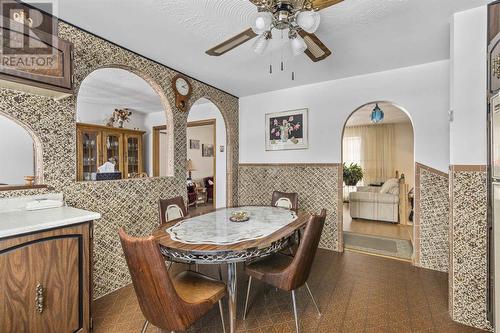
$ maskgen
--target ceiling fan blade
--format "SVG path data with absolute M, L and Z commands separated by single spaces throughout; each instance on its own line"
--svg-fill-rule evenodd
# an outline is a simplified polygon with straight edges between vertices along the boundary
M 250 40 L 254 38 L 258 34 L 255 34 L 251 28 L 249 28 L 241 33 L 208 50 L 206 53 L 211 56 L 220 56 L 233 49 Z
M 304 51 L 309 58 L 314 62 L 320 61 L 330 56 L 332 52 L 328 48 L 325 44 L 323 44 L 319 38 L 314 34 L 310 34 L 302 30 L 298 33 L 304 40 L 308 48 Z
M 317 10 L 321 10 L 326 8 L 337 4 L 343 1 L 344 0 L 314 0 L 312 1 L 313 5 L 313 8 Z

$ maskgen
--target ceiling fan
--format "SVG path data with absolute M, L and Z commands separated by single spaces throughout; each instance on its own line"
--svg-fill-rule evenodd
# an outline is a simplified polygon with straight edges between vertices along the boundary
M 303 52 L 313 61 L 316 62 L 324 59 L 331 55 L 331 51 L 321 41 L 314 33 L 320 25 L 320 16 L 318 11 L 339 3 L 344 0 L 248 0 L 257 7 L 258 11 L 253 19 L 252 27 L 214 47 L 205 53 L 212 56 L 220 56 L 250 40 L 257 36 L 253 46 L 254 51 L 258 54 L 263 54 L 272 38 L 272 30 L 288 30 L 288 36 L 292 53 L 297 56 Z

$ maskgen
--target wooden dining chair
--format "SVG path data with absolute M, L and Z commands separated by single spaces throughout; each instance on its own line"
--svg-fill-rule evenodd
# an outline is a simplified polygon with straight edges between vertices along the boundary
M 158 245 L 152 236 L 145 238 L 136 238 L 128 236 L 122 227 L 119 231 L 119 235 L 134 288 L 141 310 L 146 320 L 141 332 L 145 332 L 149 323 L 165 331 L 183 331 L 187 329 L 210 310 L 218 302 L 224 333 L 225 329 L 221 299 L 226 295 L 226 284 L 194 271 L 183 271 L 173 278 L 171 278 L 166 268 Z
M 296 193 L 289 193 L 277 191 L 274 191 L 272 195 L 271 206 L 276 207 L 281 207 L 289 209 L 296 211 L 298 210 L 298 194 Z
M 180 196 L 172 198 L 164 199 L 159 199 L 159 207 L 160 223 L 162 224 L 176 220 L 181 219 L 188 215 L 185 204 L 184 203 L 184 199 Z
M 302 286 L 305 285 L 319 315 L 322 315 L 307 283 L 314 258 L 318 247 L 326 217 L 326 211 L 324 208 L 319 215 L 311 216 L 306 226 L 303 238 L 294 257 L 278 253 L 257 261 L 250 263 L 245 266 L 245 272 L 249 277 L 243 318 L 246 319 L 246 316 L 251 285 L 253 277 L 282 290 L 291 291 L 294 311 L 296 330 L 299 333 L 299 324 L 297 312 L 296 297 L 295 291 Z

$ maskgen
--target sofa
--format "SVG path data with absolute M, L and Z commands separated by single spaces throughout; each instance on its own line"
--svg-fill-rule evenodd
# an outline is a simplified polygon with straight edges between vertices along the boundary
M 351 192 L 349 195 L 349 207 L 351 218 L 363 219 L 390 222 L 393 223 L 399 223 L 399 180 L 396 178 L 391 178 L 384 183 L 382 187 L 366 186 L 357 187 L 356 192 Z

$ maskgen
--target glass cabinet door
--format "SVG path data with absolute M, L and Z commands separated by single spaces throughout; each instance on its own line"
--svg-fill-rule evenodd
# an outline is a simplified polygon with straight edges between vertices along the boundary
M 126 158 L 125 163 L 126 161 L 126 167 L 127 177 L 131 178 L 132 177 L 137 177 L 142 173 L 144 169 L 142 163 L 142 137 L 137 135 L 126 135 Z
M 95 180 L 97 169 L 100 163 L 99 156 L 99 150 L 98 146 L 99 142 L 99 132 L 95 131 L 87 130 L 82 130 L 79 135 L 79 146 L 78 148 L 80 157 L 79 174 L 78 176 L 79 180 L 84 180 L 86 181 Z
M 104 162 L 111 162 L 115 164 L 115 172 L 119 172 L 123 169 L 121 164 L 123 151 L 122 142 L 122 135 L 115 133 L 105 133 L 103 142 L 104 146 Z

